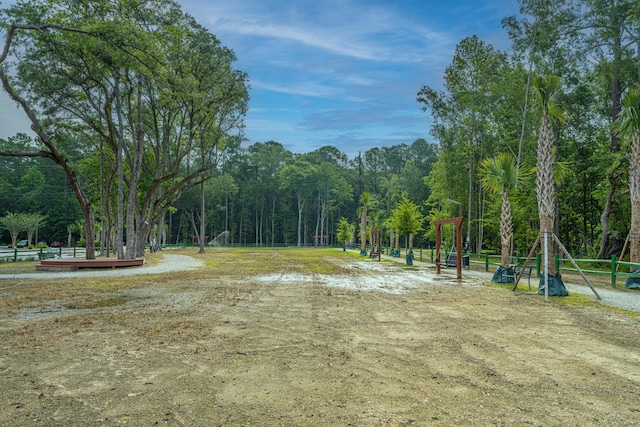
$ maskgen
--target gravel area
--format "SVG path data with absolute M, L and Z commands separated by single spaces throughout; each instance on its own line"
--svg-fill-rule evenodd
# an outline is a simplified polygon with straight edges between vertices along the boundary
M 640 292 L 636 290 L 616 289 L 596 288 L 596 290 L 602 299 L 600 302 L 605 305 L 612 306 L 629 310 L 636 312 L 640 312 Z M 567 291 L 582 294 L 595 298 L 595 296 L 591 289 L 586 285 L 566 283 Z
M 187 255 L 171 254 L 164 253 L 162 261 L 154 265 L 146 265 L 139 267 L 131 267 L 111 269 L 84 269 L 75 271 L 61 272 L 46 272 L 11 274 L 0 274 L 0 280 L 31 279 L 70 278 L 120 277 L 149 274 L 160 274 L 169 272 L 193 270 L 205 266 L 203 262 L 197 259 Z

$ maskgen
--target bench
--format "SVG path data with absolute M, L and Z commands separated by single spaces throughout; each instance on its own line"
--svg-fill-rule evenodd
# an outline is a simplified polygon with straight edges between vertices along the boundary
M 521 265 L 514 265 L 514 274 L 509 274 L 509 271 L 502 273 L 502 277 L 512 278 L 514 283 L 518 277 L 522 278 L 523 276 L 527 276 L 529 289 L 531 289 L 530 279 L 531 277 L 533 266 L 528 266 L 524 267 Z
M 68 258 L 61 258 L 59 259 L 45 259 L 41 260 L 39 265 L 36 265 L 36 270 L 41 271 L 62 271 L 66 270 L 71 271 L 77 270 L 81 268 L 112 268 L 140 266 L 144 264 L 144 258 L 127 259 L 105 258 L 88 259 Z

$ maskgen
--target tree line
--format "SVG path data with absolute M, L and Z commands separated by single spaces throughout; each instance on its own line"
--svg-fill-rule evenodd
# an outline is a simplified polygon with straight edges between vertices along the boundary
M 266 246 L 297 245 L 314 245 L 313 236 L 329 236 L 321 244 L 338 244 L 337 225 L 343 217 L 353 224 L 360 220 L 358 212 L 362 192 L 371 191 L 372 196 L 367 203 L 370 208 L 369 220 L 388 231 L 387 220 L 404 196 L 418 202 L 428 197 L 428 187 L 423 184 L 423 178 L 428 175 L 432 164 L 437 161 L 437 147 L 423 139 L 390 147 L 373 148 L 351 159 L 335 147 L 325 146 L 309 153 L 293 153 L 277 142 L 269 141 L 243 146 L 241 139 L 229 139 L 203 187 L 195 186 L 187 190 L 168 209 L 163 230 L 154 229 L 155 240 L 162 244 L 198 244 L 202 241 L 208 243 L 220 234 L 229 231 L 224 241 L 229 244 Z M 0 171 L 0 204 L 7 211 L 46 212 L 46 219 L 38 234 L 45 239 L 67 241 L 67 224 L 82 217 L 62 170 L 48 165 L 48 161 L 38 158 L 10 157 L 1 160 L 8 166 Z M 0 150 L 29 142 L 27 135 L 19 135 L 0 142 Z M 96 169 L 86 168 L 80 177 L 82 181 L 99 180 Z M 418 235 L 418 244 L 428 244 L 428 237 Z M 203 199 L 205 203 L 203 222 L 201 203 Z M 80 154 L 74 161 L 83 162 Z M 30 196 L 16 198 L 16 194 Z M 206 225 L 201 233 L 201 223 Z

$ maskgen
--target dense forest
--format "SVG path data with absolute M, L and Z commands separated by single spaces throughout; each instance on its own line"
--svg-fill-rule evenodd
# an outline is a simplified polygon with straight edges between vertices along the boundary
M 119 250 L 119 242 L 135 242 L 138 255 L 150 239 L 163 243 L 205 244 L 227 230 L 229 244 L 268 246 L 314 244 L 313 236 L 329 236 L 329 244 L 337 244 L 338 225 L 342 217 L 355 226 L 365 202 L 369 225 L 383 231 L 383 242 L 390 242 L 390 218 L 403 199 L 415 204 L 426 221 L 412 243 L 422 248 L 433 244 L 432 220 L 465 215 L 464 231 L 470 252 L 501 251 L 500 222 L 504 196 L 483 186 L 483 161 L 510 152 L 521 177 L 509 194 L 515 252 L 527 253 L 540 229 L 536 191 L 536 175 L 539 134 L 544 112 L 533 91 L 536 76 L 557 76 L 561 85 L 553 103 L 562 113 L 553 124 L 555 173 L 554 232 L 571 252 L 599 259 L 620 253 L 631 228 L 629 163 L 631 139 L 618 134 L 613 125 L 623 109 L 623 98 L 640 80 L 640 4 L 635 0 L 520 0 L 521 15 L 505 17 L 502 23 L 512 49 L 502 52 L 474 35 L 460 40 L 442 81 L 416 88 L 417 104 L 434 123 L 426 137 L 390 147 L 374 147 L 351 158 L 330 145 L 308 153 L 291 153 L 276 141 L 253 142 L 242 139 L 242 118 L 249 103 L 248 76 L 232 67 L 235 55 L 171 1 L 148 0 L 136 11 L 125 3 L 66 1 L 25 1 L 2 12 L 5 46 L 0 65 L 3 88 L 28 115 L 38 136 L 17 135 L 0 142 L 0 216 L 18 212 L 43 215 L 37 239 L 95 244 L 106 250 Z M 5 229 L 1 241 L 11 241 Z

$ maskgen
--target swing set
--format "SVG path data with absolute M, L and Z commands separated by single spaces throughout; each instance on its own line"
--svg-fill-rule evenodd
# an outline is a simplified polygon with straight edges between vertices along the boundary
M 455 247 L 456 251 L 456 258 L 455 263 L 456 265 L 457 279 L 462 279 L 462 224 L 465 218 L 461 216 L 459 217 L 433 221 L 436 231 L 436 252 L 435 256 L 436 274 L 440 274 L 442 264 L 447 268 L 447 263 L 442 263 L 440 258 L 441 240 L 442 236 L 441 229 L 442 224 L 447 224 L 451 223 L 455 225 L 456 229 L 456 243 Z

